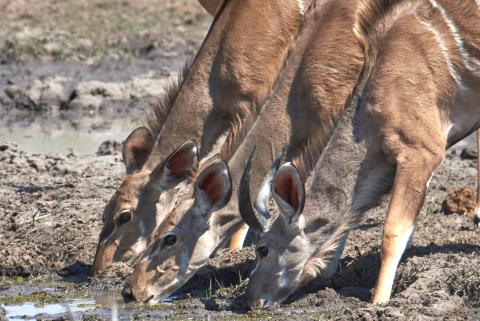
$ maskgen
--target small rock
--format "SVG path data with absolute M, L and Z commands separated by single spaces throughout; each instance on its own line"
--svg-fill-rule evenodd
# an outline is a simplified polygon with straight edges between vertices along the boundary
M 6 95 L 15 103 L 16 108 L 34 110 L 34 111 L 38 111 L 43 109 L 41 105 L 36 104 L 25 92 L 15 85 L 9 85 L 5 90 Z
M 472 149 L 467 147 L 462 150 L 460 157 L 463 159 L 477 159 L 478 155 L 478 152 Z

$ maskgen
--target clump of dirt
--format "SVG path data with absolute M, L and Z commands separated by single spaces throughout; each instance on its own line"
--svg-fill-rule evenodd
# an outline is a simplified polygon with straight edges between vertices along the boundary
M 112 140 L 108 140 L 101 143 L 101 144 L 98 148 L 96 155 L 98 156 L 113 155 L 122 151 L 123 145 L 124 144 L 117 141 Z
M 443 203 L 443 210 L 445 214 L 459 213 L 466 214 L 470 214 L 474 211 L 476 204 L 475 196 L 474 192 L 471 187 L 467 186 L 466 187 L 454 188 L 449 188 L 447 196 Z
M 133 267 L 129 265 L 126 263 L 121 262 L 117 262 L 109 266 L 97 276 L 101 278 L 120 279 L 126 279 L 133 271 Z
M 380 263 L 380 248 L 385 206 L 367 214 L 363 223 L 351 233 L 337 273 L 330 279 L 317 279 L 302 287 L 288 299 L 286 303 L 271 311 L 247 312 L 244 299 L 249 274 L 255 263 L 255 251 L 253 247 L 231 253 L 221 249 L 175 296 L 174 304 L 155 307 L 125 305 L 119 312 L 119 317 L 153 320 L 160 318 L 192 318 L 210 316 L 217 318 L 234 319 L 244 318 L 286 320 L 349 320 L 353 319 L 378 320 L 416 319 L 427 320 L 449 319 L 454 320 L 478 320 L 480 316 L 479 297 L 480 273 L 480 239 L 469 217 L 455 213 L 446 216 L 441 211 L 447 188 L 453 179 L 473 185 L 475 181 L 475 162 L 456 157 L 447 157 L 432 180 L 424 209 L 417 222 L 413 245 L 405 254 L 398 268 L 392 299 L 387 305 L 375 306 L 369 303 Z M 0 273 L 10 275 L 54 275 L 63 280 L 76 279 L 75 289 L 87 293 L 109 292 L 118 297 L 131 268 L 122 264 L 112 266 L 102 277 L 88 278 L 101 226 L 101 211 L 119 182 L 119 176 L 124 170 L 119 155 L 97 156 L 81 156 L 35 155 L 24 152 L 12 144 L 1 144 L 0 149 L 0 201 L 0 212 L 4 213 L 0 226 L 0 261 Z M 106 320 L 111 318 L 108 310 L 98 308 L 87 313 L 89 317 Z

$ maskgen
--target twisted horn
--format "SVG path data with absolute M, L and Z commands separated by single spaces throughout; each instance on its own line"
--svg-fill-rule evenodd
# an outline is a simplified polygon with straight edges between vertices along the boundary
M 256 145 L 252 151 L 242 174 L 239 186 L 239 193 L 238 197 L 239 203 L 239 209 L 241 216 L 250 228 L 258 232 L 263 232 L 265 228 L 267 223 L 267 219 L 263 216 L 258 213 L 253 206 L 250 193 L 250 179 L 252 163 L 255 156 L 256 150 Z
M 255 203 L 255 208 L 258 212 L 262 214 L 262 217 L 269 218 L 269 207 L 268 205 L 271 194 L 271 186 L 276 173 L 278 170 L 285 151 L 285 146 L 286 145 L 282 144 L 279 151 L 275 157 L 270 170 L 262 183 L 257 195 Z

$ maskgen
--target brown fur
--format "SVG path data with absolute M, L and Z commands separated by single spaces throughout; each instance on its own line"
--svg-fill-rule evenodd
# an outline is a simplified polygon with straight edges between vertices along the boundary
M 424 199 L 429 178 L 444 156 L 445 149 L 480 127 L 479 105 L 480 97 L 480 74 L 478 69 L 479 55 L 480 10 L 474 1 L 437 0 L 443 11 L 434 2 L 413 0 L 397 1 L 366 0 L 360 2 L 355 21 L 355 32 L 366 54 L 364 66 L 341 119 L 306 184 L 307 197 L 303 219 L 297 218 L 291 225 L 283 214 L 270 223 L 272 227 L 259 238 L 259 245 L 272 247 L 277 255 L 260 260 L 255 273 L 251 276 L 247 295 L 253 307 L 270 306 L 283 300 L 300 284 L 299 280 L 306 282 L 319 275 L 327 276 L 334 271 L 342 252 L 348 232 L 360 222 L 364 212 L 377 206 L 394 186 L 386 219 L 382 247 L 382 264 L 373 302 L 382 303 L 389 299 L 397 264 L 408 241 Z M 281 288 L 276 282 L 275 275 L 281 275 L 284 280 Z M 280 254 L 283 268 L 279 267 Z
M 368 154 L 363 156 L 362 163 L 366 168 L 397 167 L 392 195 L 386 221 L 382 246 L 382 265 L 373 302 L 382 303 L 389 299 L 398 257 L 404 250 L 409 231 L 413 228 L 415 219 L 422 206 L 426 191 L 426 185 L 430 176 L 443 159 L 445 149 L 478 128 L 480 122 L 474 109 L 480 93 L 480 75 L 478 67 L 478 52 L 472 49 L 478 47 L 478 32 L 480 25 L 479 7 L 475 2 L 437 1 L 441 8 L 437 8 L 428 1 L 389 1 L 374 0 L 362 2 L 357 11 L 355 32 L 367 55 L 363 75 L 354 93 L 363 98 L 350 100 L 359 108 L 375 139 L 366 143 Z M 361 208 L 373 203 L 371 194 L 360 195 L 351 212 L 343 217 L 327 242 L 323 243 L 304 270 L 307 280 L 316 275 L 335 252 L 336 242 L 361 220 Z M 393 180 L 392 174 L 384 174 L 383 180 Z M 448 124 L 456 124 L 455 131 L 448 130 Z M 402 93 L 402 100 L 398 101 L 394 93 Z M 376 153 L 383 155 L 373 159 L 368 156 Z M 459 34 L 455 35 L 450 23 L 454 25 Z M 440 39 L 431 31 L 436 29 Z M 369 184 L 381 184 L 373 181 Z M 460 86 L 467 87 L 461 91 Z M 445 54 L 442 45 L 447 49 Z M 373 146 L 381 146 L 380 150 Z M 456 41 L 455 36 L 462 40 Z
M 295 158 L 302 154 L 302 149 L 308 146 L 313 149 L 323 147 L 344 107 L 344 101 L 356 80 L 363 56 L 351 29 L 353 22 L 353 9 L 349 0 L 322 1 L 314 10 L 308 11 L 302 33 L 295 42 L 286 65 L 273 92 L 266 102 L 253 126 L 228 162 L 232 176 L 233 188 L 232 199 L 226 207 L 208 215 L 195 215 L 190 213 L 194 207 L 193 199 L 188 200 L 185 206 L 180 202 L 178 207 L 184 209 L 184 214 L 177 210 L 172 215 L 176 219 L 180 216 L 180 220 L 173 230 L 178 240 L 174 248 L 167 248 L 157 251 L 149 264 L 153 266 L 171 267 L 169 274 L 173 279 L 168 280 L 164 279 L 154 292 L 158 278 L 144 278 L 139 275 L 145 272 L 144 265 L 137 267 L 129 284 L 136 297 L 147 298 L 143 290 L 147 285 L 151 288 L 149 295 L 158 294 L 162 297 L 169 294 L 175 288 L 163 288 L 161 284 L 170 284 L 177 276 L 173 272 L 176 267 L 167 262 L 179 262 L 181 253 L 180 249 L 186 249 L 190 256 L 190 275 L 180 275 L 181 283 L 176 284 L 176 288 L 197 271 L 219 245 L 230 237 L 244 223 L 238 213 L 237 191 L 240 175 L 253 147 L 257 146 L 257 156 L 253 165 L 252 176 L 252 189 L 256 192 L 276 153 L 282 143 L 287 143 L 289 158 Z M 306 144 L 309 138 L 318 135 L 317 144 Z M 317 155 L 321 152 L 310 150 L 309 155 Z M 329 79 L 334 79 L 335 83 L 329 84 Z M 307 164 L 314 163 L 310 159 Z
M 168 91 L 168 95 L 165 101 L 158 105 L 148 123 L 152 133 L 157 133 L 156 142 L 142 170 L 135 173 L 139 178 L 144 179 L 143 186 L 149 185 L 149 173 L 166 159 L 172 151 L 189 139 L 195 140 L 200 146 L 199 155 L 201 159 L 218 152 L 223 144 L 222 137 L 232 131 L 232 125 L 236 132 L 243 131 L 243 122 L 238 120 L 250 116 L 248 121 L 253 122 L 272 89 L 288 55 L 289 48 L 299 31 L 302 19 L 295 1 L 283 3 L 272 0 L 259 2 L 255 0 L 228 0 L 222 2 L 204 42 L 189 69 L 188 73 L 183 73 L 183 79 Z M 136 208 L 140 194 L 144 194 L 144 188 L 129 188 L 129 180 L 134 180 L 133 176 L 127 176 L 128 180 L 123 182 L 124 187 L 122 191 L 130 195 L 136 194 L 127 205 L 132 208 Z M 136 214 L 139 220 L 151 220 L 152 213 Z M 229 144 L 236 145 L 243 137 L 239 136 L 229 140 Z M 105 215 L 112 217 L 117 213 L 112 212 Z M 104 227 L 107 231 L 113 227 Z M 147 228 L 153 228 L 149 223 Z M 252 24 L 252 19 L 257 22 Z

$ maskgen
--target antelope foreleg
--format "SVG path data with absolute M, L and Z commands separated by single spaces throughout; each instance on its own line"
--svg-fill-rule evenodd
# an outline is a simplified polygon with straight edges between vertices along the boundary
M 248 225 L 244 224 L 243 224 L 241 228 L 234 233 L 231 238 L 229 248 L 230 251 L 238 249 L 242 249 L 244 241 L 246 237 L 248 230 Z
M 393 188 L 392 196 L 388 210 L 384 228 L 382 247 L 382 253 L 380 273 L 378 277 L 373 300 L 373 304 L 386 303 L 390 298 L 396 270 L 399 262 L 413 232 L 415 221 L 420 211 L 424 201 L 427 188 L 427 184 L 435 169 L 441 161 L 442 157 L 427 152 L 423 156 L 421 151 L 415 151 L 401 157 L 402 161 L 397 162 L 397 171 Z

